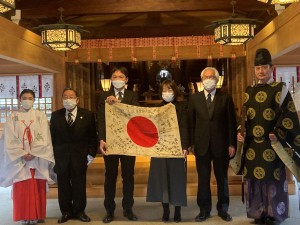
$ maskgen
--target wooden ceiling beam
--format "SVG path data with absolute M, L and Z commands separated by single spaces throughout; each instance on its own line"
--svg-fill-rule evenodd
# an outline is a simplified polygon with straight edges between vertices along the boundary
M 152 28 L 154 27 L 144 27 L 142 31 L 139 27 L 111 27 L 113 26 L 105 27 L 107 26 L 97 28 L 93 28 L 90 33 L 82 33 L 82 39 L 93 39 L 93 37 L 104 38 L 110 37 L 113 38 L 137 38 L 144 37 L 146 33 L 148 37 L 157 37 L 180 36 L 194 36 L 209 35 L 213 32 L 208 28 L 205 30 L 198 28 L 204 25 L 199 20 L 198 24 L 197 22 L 192 25 L 188 26 L 184 25 L 170 26 L 158 27 Z M 182 35 L 183 31 L 185 35 Z
M 226 10 L 230 11 L 233 9 L 229 3 L 229 0 L 213 0 L 215 1 L 208 0 L 188 0 L 190 1 L 182 0 L 175 0 L 171 1 L 167 0 L 154 1 L 152 0 L 121 0 L 123 1 L 115 0 L 76 0 L 68 1 L 57 0 L 51 1 L 47 0 L 35 1 L 34 0 L 26 1 L 19 0 L 16 5 L 16 9 L 22 9 L 22 17 L 24 18 L 28 17 L 33 18 L 44 18 L 56 16 L 59 17 L 58 8 L 63 7 L 65 11 L 62 13 L 66 16 L 71 15 L 88 15 L 111 14 L 130 13 L 153 12 L 195 11 L 220 10 Z M 235 9 L 242 12 L 249 11 L 266 11 L 270 6 L 266 4 L 258 2 L 255 0 L 248 0 L 246 1 L 239 1 Z

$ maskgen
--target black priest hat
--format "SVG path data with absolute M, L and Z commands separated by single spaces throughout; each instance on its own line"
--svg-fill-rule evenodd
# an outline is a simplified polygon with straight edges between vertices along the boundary
M 270 52 L 267 49 L 263 48 L 259 48 L 261 49 L 257 49 L 255 56 L 255 66 L 266 65 L 270 64 L 271 66 L 272 64 L 272 60 Z

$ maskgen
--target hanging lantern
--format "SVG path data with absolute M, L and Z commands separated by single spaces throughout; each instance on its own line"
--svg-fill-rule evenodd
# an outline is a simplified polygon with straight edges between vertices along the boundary
M 15 9 L 15 0 L 0 0 L 0 13 L 2 14 Z
M 234 6 L 236 3 L 236 1 L 231 1 L 230 5 L 231 4 L 233 8 L 232 17 L 228 19 L 220 20 L 212 22 L 211 26 L 214 28 L 214 36 L 215 42 L 224 45 L 241 45 L 254 38 L 254 29 L 259 21 L 255 19 L 241 18 L 236 18 L 236 16 L 234 12 Z
M 221 88 L 223 84 L 224 80 L 224 76 L 222 75 L 220 75 L 218 81 L 216 85 L 216 88 Z
M 214 28 L 214 34 L 215 42 L 216 42 L 223 45 L 241 45 L 254 38 L 254 29 L 256 26 L 257 19 L 247 19 L 235 18 L 231 18 L 231 19 L 215 21 L 212 25 Z
M 289 4 L 299 2 L 299 0 L 257 0 L 264 3 L 273 4 Z
M 103 91 L 109 91 L 111 87 L 111 79 L 101 79 L 101 86 Z
M 56 51 L 63 51 L 77 49 L 81 44 L 81 32 L 86 31 L 82 29 L 82 26 L 78 25 L 67 24 L 63 22 L 62 16 L 63 8 L 59 8 L 60 14 L 60 19 L 58 23 L 56 24 L 45 25 L 41 25 L 35 28 L 41 31 L 42 43 L 43 45 L 52 49 Z

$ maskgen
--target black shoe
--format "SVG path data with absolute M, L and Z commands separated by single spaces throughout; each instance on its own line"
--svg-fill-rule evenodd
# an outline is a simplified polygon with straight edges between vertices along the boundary
M 124 210 L 123 213 L 124 217 L 125 217 L 129 220 L 133 221 L 137 221 L 138 220 L 137 216 L 133 213 L 131 209 L 129 210 Z
M 210 212 L 201 212 L 195 217 L 195 221 L 197 222 L 201 222 L 204 221 L 210 217 Z
M 169 221 L 169 213 L 170 215 L 169 204 L 167 203 L 162 203 L 163 207 L 163 214 L 162 221 L 165 222 Z
M 83 212 L 79 214 L 74 218 L 83 222 L 90 222 L 91 220 L 89 216 L 88 216 Z
M 231 215 L 224 211 L 219 211 L 218 214 L 218 216 L 222 218 L 223 220 L 229 222 L 227 221 L 232 221 L 232 217 L 230 216 Z
M 59 223 L 64 223 L 71 219 L 72 218 L 70 214 L 66 213 L 67 214 L 63 214 L 61 217 L 61 218 L 58 219 L 58 223 L 61 224 Z
M 107 213 L 105 217 L 104 217 L 102 221 L 104 222 L 102 223 L 109 223 L 113 221 L 114 217 L 114 213 L 108 212 Z
M 165 214 L 165 212 L 162 217 L 162 221 L 165 222 L 169 221 L 169 214 Z
M 175 222 L 177 223 L 181 221 L 181 207 L 179 206 L 175 206 L 174 221 Z
M 39 219 L 37 223 L 45 223 L 45 219 Z
M 165 215 L 163 215 L 162 220 L 164 222 L 165 222 L 169 221 L 169 216 Z
M 275 220 L 274 218 L 268 218 L 270 217 L 266 218 L 265 223 L 267 225 L 279 225 L 280 223 L 280 222 Z
M 265 224 L 265 218 L 261 218 L 259 219 L 254 219 L 254 222 L 252 223 L 257 224 Z
M 174 216 L 174 222 L 179 223 L 177 222 L 181 222 L 181 215 L 176 215 L 178 216 Z

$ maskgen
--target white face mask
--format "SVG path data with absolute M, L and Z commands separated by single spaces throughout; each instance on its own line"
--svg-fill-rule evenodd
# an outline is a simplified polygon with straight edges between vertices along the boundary
M 215 89 L 216 85 L 216 80 L 214 79 L 207 79 L 203 80 L 203 84 L 206 91 L 207 90 L 209 91 Z
M 32 100 L 22 100 L 21 103 L 23 108 L 27 110 L 31 109 L 33 106 L 34 101 Z
M 168 92 L 162 92 L 162 97 L 164 101 L 169 102 L 173 101 L 174 99 L 174 93 Z
M 76 99 L 64 99 L 63 102 L 63 106 L 68 110 L 70 110 L 76 107 L 77 104 Z
M 123 88 L 125 85 L 125 81 L 121 80 L 116 80 L 112 81 L 113 86 L 118 89 Z

